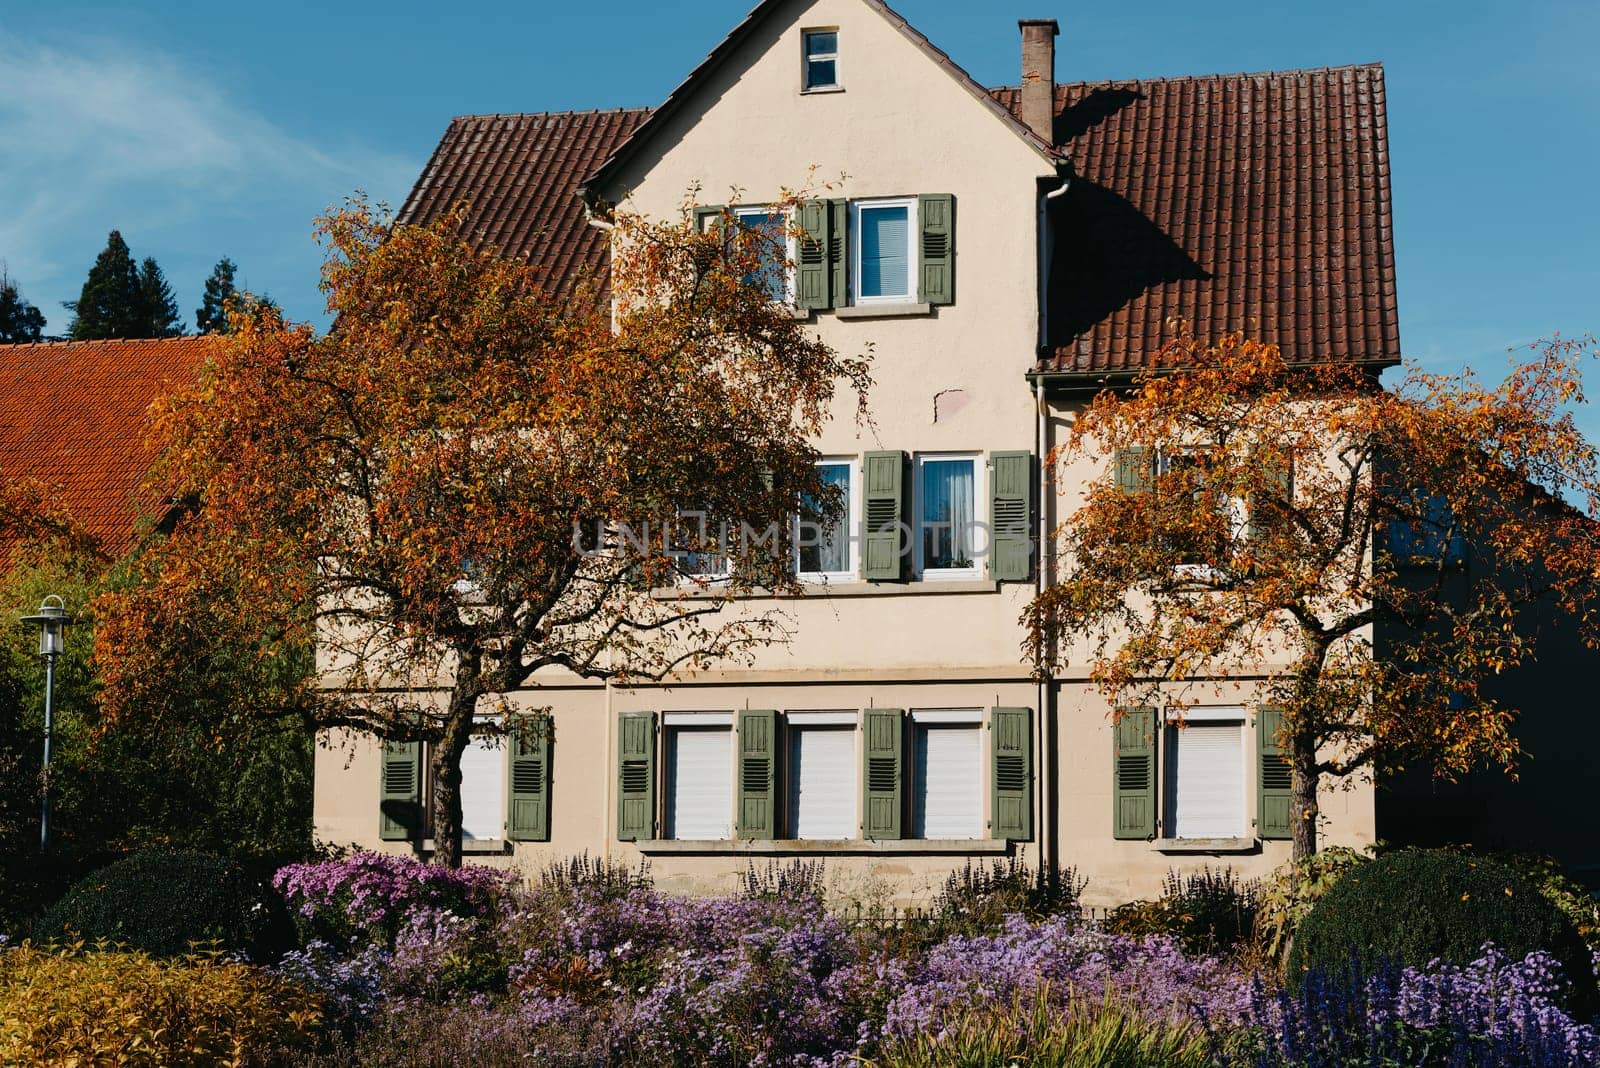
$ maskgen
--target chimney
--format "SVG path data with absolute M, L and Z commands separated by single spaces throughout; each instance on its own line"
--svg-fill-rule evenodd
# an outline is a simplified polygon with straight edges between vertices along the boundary
M 1056 19 L 1019 19 L 1022 43 L 1022 65 L 1020 99 L 1020 120 L 1048 145 L 1054 145 L 1055 82 L 1055 37 L 1060 34 Z

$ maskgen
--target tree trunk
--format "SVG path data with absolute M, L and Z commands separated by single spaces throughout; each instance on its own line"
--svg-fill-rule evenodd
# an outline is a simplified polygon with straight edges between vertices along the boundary
M 1296 732 L 1291 739 L 1291 798 L 1292 858 L 1297 862 L 1307 859 L 1317 852 L 1318 788 L 1319 775 L 1316 765 L 1316 739 L 1307 732 Z
M 431 773 L 433 788 L 432 806 L 434 850 L 433 863 L 450 868 L 460 868 L 462 861 L 461 759 L 471 739 L 477 702 L 482 690 L 477 655 L 462 656 L 444 725 L 443 735 L 432 748 Z

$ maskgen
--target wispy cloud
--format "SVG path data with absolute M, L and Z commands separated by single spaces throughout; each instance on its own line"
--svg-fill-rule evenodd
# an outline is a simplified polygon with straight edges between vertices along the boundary
M 353 188 L 403 189 L 415 171 L 415 163 L 381 151 L 345 146 L 331 152 L 285 129 L 229 96 L 203 69 L 175 57 L 105 39 L 83 39 L 66 46 L 27 40 L 0 31 L 0 196 L 0 252 L 15 277 L 53 289 L 63 269 L 81 279 L 82 241 L 64 242 L 69 233 L 103 235 L 110 225 L 156 232 L 218 215 L 251 211 L 267 226 L 274 208 L 295 204 L 297 237 L 305 235 L 312 212 Z

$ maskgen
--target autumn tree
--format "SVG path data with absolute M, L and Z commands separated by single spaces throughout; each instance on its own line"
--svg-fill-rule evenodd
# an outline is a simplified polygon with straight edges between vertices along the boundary
M 770 602 L 734 599 L 755 586 L 796 590 L 782 540 L 796 506 L 838 514 L 819 477 L 812 442 L 841 386 L 863 403 L 868 382 L 865 362 L 836 355 L 766 295 L 763 250 L 690 227 L 617 214 L 611 280 L 616 314 L 593 286 L 562 302 L 541 291 L 534 268 L 463 239 L 459 211 L 426 227 L 396 225 L 359 202 L 320 221 L 331 331 L 324 337 L 264 306 L 233 320 L 233 333 L 196 388 L 164 405 L 155 427 L 163 452 L 153 477 L 164 495 L 197 505 L 138 563 L 139 582 L 102 602 L 101 662 L 108 715 L 136 714 L 144 695 L 222 655 L 269 673 L 279 642 L 314 631 L 322 673 L 286 697 L 311 724 L 428 744 L 438 862 L 461 862 L 461 756 L 474 733 L 526 729 L 508 694 L 537 689 L 542 671 L 629 683 L 750 654 L 787 634 Z
M 1583 402 L 1579 364 L 1594 342 L 1547 342 L 1496 386 L 1471 374 L 1437 375 L 1411 368 L 1388 389 L 1368 370 L 1347 364 L 1290 367 L 1276 347 L 1231 336 L 1211 346 L 1185 336 L 1167 346 L 1129 389 L 1100 393 L 1077 417 L 1057 460 L 1101 465 L 1083 500 L 1056 530 L 1057 580 L 1026 612 L 1033 654 L 1042 669 L 1078 659 L 1115 708 L 1163 704 L 1180 716 L 1200 684 L 1262 674 L 1255 699 L 1282 712 L 1277 741 L 1291 772 L 1289 815 L 1296 858 L 1317 850 L 1318 786 L 1419 763 L 1450 779 L 1484 764 L 1514 767 L 1519 750 L 1512 728 L 1519 706 L 1492 679 L 1537 657 L 1536 610 L 1545 610 L 1595 644 L 1600 558 L 1596 453 L 1574 424 L 1573 408 Z

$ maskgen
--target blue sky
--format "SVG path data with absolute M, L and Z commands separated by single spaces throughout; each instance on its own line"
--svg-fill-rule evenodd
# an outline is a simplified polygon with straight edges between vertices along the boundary
M 74 298 L 110 227 L 120 228 L 136 254 L 160 260 L 191 326 L 205 276 L 222 254 L 238 261 L 245 284 L 275 296 L 292 316 L 324 321 L 310 220 L 356 188 L 398 205 L 452 114 L 656 104 L 745 12 L 752 0 L 700 0 L 693 4 L 615 0 L 603 7 L 541 3 L 312 3 L 283 0 L 267 5 L 0 1 L 0 260 L 58 333 L 69 318 L 58 302 Z M 1348 2 L 1334 4 L 1156 0 L 1124 6 L 1037 0 L 977 4 L 952 0 L 901 0 L 897 8 L 985 84 L 1016 83 L 1018 62 L 1017 17 L 1058 18 L 1058 79 L 1071 80 L 1282 68 L 1382 60 L 1387 69 L 1403 349 L 1430 368 L 1502 368 L 1505 348 L 1557 331 L 1572 334 L 1600 329 L 1600 209 L 1593 192 L 1600 169 L 1600 5 L 1591 0 Z

